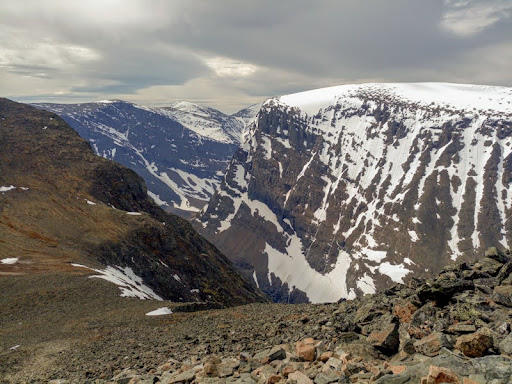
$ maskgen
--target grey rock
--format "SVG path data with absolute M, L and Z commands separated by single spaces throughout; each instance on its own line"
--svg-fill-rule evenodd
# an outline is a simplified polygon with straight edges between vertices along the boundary
M 499 344 L 499 350 L 501 354 L 503 354 L 511 356 L 512 354 L 512 333 L 509 334 L 509 335 L 502 340 Z

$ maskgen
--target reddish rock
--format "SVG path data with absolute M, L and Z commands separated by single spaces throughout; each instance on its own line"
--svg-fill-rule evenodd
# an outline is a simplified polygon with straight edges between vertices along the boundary
M 316 351 L 316 347 L 303 341 L 300 341 L 296 343 L 296 353 L 298 357 L 305 361 L 314 361 L 315 359 Z
M 484 356 L 489 349 L 493 347 L 493 339 L 489 331 L 484 330 L 480 330 L 477 332 L 460 336 L 458 337 L 455 345 L 455 349 L 459 350 L 465 355 L 469 357 L 479 357 Z
M 421 379 L 421 384 L 438 384 L 445 383 L 462 384 L 462 382 L 457 374 L 446 368 L 434 366 L 430 366 L 429 372 L 428 376 Z
M 396 304 L 393 309 L 393 312 L 394 316 L 398 317 L 401 323 L 408 323 L 410 322 L 413 315 L 418 309 L 419 308 L 410 301 L 406 301 L 408 302 Z
M 407 369 L 407 367 L 403 365 L 389 365 L 387 368 L 394 374 L 399 374 L 403 372 Z
M 329 351 L 322 353 L 318 360 L 324 363 L 328 360 L 329 360 L 329 358 L 333 357 L 333 353 L 332 351 Z
M 288 365 L 282 369 L 282 373 L 284 377 L 288 377 L 291 373 L 295 372 L 297 370 L 293 367 Z
M 282 378 L 281 376 L 277 375 L 272 375 L 268 378 L 267 383 L 268 384 L 275 384 L 279 382 Z

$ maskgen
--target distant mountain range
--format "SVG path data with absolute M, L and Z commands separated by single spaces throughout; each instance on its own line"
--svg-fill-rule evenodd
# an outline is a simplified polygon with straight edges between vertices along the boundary
M 0 150 L 3 155 L 0 164 L 0 271 L 3 297 L 12 297 L 12 304 L 19 300 L 27 300 L 25 294 L 37 286 L 42 294 L 58 286 L 59 295 L 80 281 L 84 287 L 92 287 L 100 293 L 91 296 L 89 292 L 80 292 L 80 296 L 68 300 L 99 300 L 114 295 L 180 302 L 208 302 L 223 305 L 231 305 L 267 300 L 252 283 L 241 277 L 230 262 L 213 246 L 195 231 L 186 220 L 164 211 L 149 199 L 142 178 L 126 167 L 95 155 L 87 142 L 55 114 L 5 99 L 0 99 Z M 23 285 L 23 293 L 11 288 L 13 280 Z M 121 114 L 124 106 L 130 110 L 124 103 L 113 103 Z M 106 306 L 99 311 L 109 310 Z M 97 278 L 90 281 L 88 276 Z
M 187 218 L 200 210 L 219 186 L 231 157 L 240 146 L 245 125 L 255 116 L 260 106 L 255 104 L 232 115 L 227 115 L 214 109 L 186 102 L 177 102 L 161 108 L 149 108 L 118 100 L 106 100 L 93 103 L 77 104 L 54 104 L 46 103 L 32 104 L 38 108 L 56 113 L 61 117 L 84 138 L 90 142 L 96 153 L 106 158 L 114 160 L 132 169 L 145 179 L 150 197 L 165 209 Z
M 412 84 L 372 84 L 348 85 L 271 98 L 263 104 L 242 148 L 235 154 L 220 188 L 198 217 L 196 227 L 276 301 L 305 302 L 322 302 L 354 297 L 381 290 L 410 277 L 435 273 L 448 263 L 473 259 L 488 247 L 499 243 L 505 249 L 512 245 L 512 88 L 434 83 Z

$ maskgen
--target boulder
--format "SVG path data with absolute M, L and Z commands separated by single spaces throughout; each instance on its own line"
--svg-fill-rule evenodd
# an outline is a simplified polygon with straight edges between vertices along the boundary
M 480 357 L 485 355 L 489 349 L 493 347 L 493 338 L 490 330 L 486 328 L 483 328 L 478 331 L 470 334 L 459 336 L 456 341 L 455 348 L 460 351 L 466 356 L 471 357 Z
M 431 301 L 435 302 L 437 306 L 443 306 L 447 304 L 455 294 L 468 290 L 474 289 L 474 283 L 470 280 L 447 280 L 437 280 L 430 284 L 425 284 L 418 289 L 417 294 L 422 303 L 426 303 L 427 301 Z
M 497 303 L 501 304 L 508 307 L 512 307 L 512 285 L 501 285 L 495 287 L 493 292 L 492 299 L 494 301 Z
M 285 383 L 294 384 L 312 384 L 314 383 L 309 377 L 302 373 L 298 371 L 296 371 L 288 375 L 288 379 Z
M 512 333 L 509 334 L 509 335 L 502 340 L 499 344 L 499 349 L 500 353 L 505 355 L 512 356 Z
M 477 271 L 478 272 L 487 274 L 491 276 L 496 276 L 499 272 L 503 266 L 503 262 L 498 261 L 492 258 L 486 257 L 481 259 L 480 259 L 474 264 L 473 269 Z
M 501 285 L 503 282 L 504 281 L 511 276 L 512 270 L 512 262 L 508 262 L 503 266 L 496 277 L 498 281 L 499 281 Z M 505 285 L 507 284 L 502 284 Z
M 417 352 L 421 353 L 427 356 L 436 356 L 443 347 L 449 348 L 453 347 L 446 335 L 440 332 L 435 332 L 415 342 L 414 346 Z
M 510 256 L 507 254 L 501 251 L 495 247 L 491 247 L 486 250 L 485 255 L 486 258 L 490 258 L 504 264 L 511 261 Z
M 446 368 L 435 366 L 430 366 L 428 376 L 421 379 L 421 384 L 439 384 L 444 383 L 462 384 L 462 381 L 458 375 L 452 371 Z
M 368 336 L 368 340 L 372 345 L 373 347 L 387 355 L 392 355 L 398 352 L 400 341 L 399 339 L 398 324 L 391 323 L 383 328 L 382 330 L 373 332 Z
M 296 343 L 296 353 L 298 357 L 304 361 L 314 361 L 316 356 L 316 349 L 315 345 L 308 343 L 305 341 L 300 341 Z
M 345 375 L 340 372 L 330 371 L 326 371 L 328 372 L 321 372 L 317 374 L 314 380 L 314 384 L 324 384 L 335 383 L 339 382 L 340 378 Z

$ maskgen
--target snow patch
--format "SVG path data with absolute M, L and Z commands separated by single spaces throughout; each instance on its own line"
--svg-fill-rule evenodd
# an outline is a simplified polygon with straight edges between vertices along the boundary
M 169 206 L 169 204 L 165 201 L 162 200 L 159 195 L 152 192 L 148 190 L 147 193 L 153 200 L 157 205 L 162 206 Z
M 171 309 L 167 307 L 163 307 L 152 311 L 145 314 L 147 316 L 155 316 L 168 315 L 173 313 Z
M 0 263 L 10 265 L 17 263 L 19 260 L 19 258 L 5 258 L 0 260 Z
M 254 271 L 253 274 L 253 278 L 258 289 L 260 288 L 256 274 L 256 271 Z
M 150 287 L 146 286 L 141 278 L 135 274 L 130 267 L 108 266 L 104 269 L 95 269 L 79 264 L 70 264 L 75 267 L 85 268 L 100 274 L 98 275 L 89 276 L 89 278 L 99 278 L 113 283 L 119 287 L 122 292 L 120 296 L 125 297 L 130 297 L 142 299 L 153 299 L 162 301 L 163 299 L 153 291 Z
M 12 185 L 10 186 L 4 186 L 0 187 L 0 192 L 6 192 L 11 190 L 16 189 L 16 187 Z
M 412 271 L 406 268 L 402 263 L 394 265 L 389 263 L 390 262 L 386 262 L 381 264 L 378 268 L 379 272 L 390 277 L 393 282 L 403 284 L 403 278 Z

